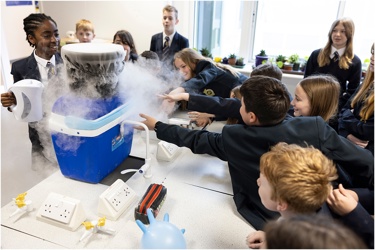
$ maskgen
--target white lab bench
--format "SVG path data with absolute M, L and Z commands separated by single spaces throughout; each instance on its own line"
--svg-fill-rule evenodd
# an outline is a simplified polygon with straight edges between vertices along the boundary
M 125 183 L 136 192 L 137 198 L 129 208 L 115 221 L 107 219 L 106 226 L 117 231 L 114 235 L 102 234 L 98 233 L 92 236 L 89 241 L 78 242 L 85 230 L 83 225 L 73 232 L 36 219 L 37 212 L 51 191 L 56 193 L 80 200 L 88 220 L 96 220 L 100 217 L 98 213 L 98 206 L 99 196 L 109 187 L 102 184 L 91 184 L 70 179 L 65 177 L 58 171 L 29 190 L 25 190 L 27 194 L 26 198 L 32 201 L 34 210 L 24 215 L 14 222 L 14 217 L 8 218 L 17 208 L 12 200 L 1 208 L 1 248 L 12 248 L 59 249 L 63 248 L 76 249 L 85 248 L 89 249 L 104 248 L 140 248 L 143 233 L 136 223 L 134 216 L 134 208 L 151 183 L 162 183 L 167 189 L 167 197 L 156 220 L 162 220 L 165 213 L 169 213 L 169 222 L 181 229 L 184 228 L 187 248 L 216 249 L 247 248 L 245 241 L 246 236 L 255 229 L 239 215 L 234 204 L 230 178 L 227 163 L 207 155 L 196 155 L 186 148 L 182 148 L 182 152 L 172 162 L 160 161 L 156 158 L 157 138 L 152 130 L 150 144 L 152 177 L 147 179 L 137 172 Z M 130 155 L 145 158 L 145 139 L 144 132 L 134 132 L 133 146 Z M 208 130 L 217 131 L 221 129 L 222 123 L 216 122 L 209 126 Z

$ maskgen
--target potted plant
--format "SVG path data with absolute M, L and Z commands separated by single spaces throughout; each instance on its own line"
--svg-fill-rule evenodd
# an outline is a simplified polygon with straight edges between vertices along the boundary
M 220 57 L 215 57 L 213 58 L 214 62 L 219 63 L 221 63 L 222 62 L 222 58 Z
M 238 67 L 243 68 L 245 66 L 244 62 L 244 58 L 243 57 L 239 57 L 241 58 L 238 58 L 235 65 Z
M 266 63 L 268 60 L 268 56 L 266 54 L 265 50 L 261 50 L 259 54 L 257 56 L 256 54 L 256 59 L 255 66 L 257 66 L 261 64 Z
M 202 48 L 200 51 L 200 53 L 203 55 L 201 56 L 207 57 L 212 59 L 212 55 L 208 49 L 209 48 L 204 47 L 206 48 Z
M 286 61 L 283 66 L 283 70 L 289 71 L 293 70 L 293 64 L 292 64 L 288 61 Z
M 366 75 L 367 69 L 370 63 L 371 62 L 369 58 L 368 58 L 364 59 L 364 60 L 362 64 L 362 77 L 364 78 Z
M 236 63 L 236 55 L 234 54 L 230 54 L 228 60 L 228 64 L 231 65 L 235 65 Z
M 283 69 L 285 61 L 286 61 L 286 57 L 282 55 L 278 55 L 276 58 L 276 65 L 281 69 Z
M 290 56 L 288 60 L 293 66 L 293 70 L 296 71 L 298 71 L 300 66 L 299 57 L 299 55 L 298 54 L 294 54 Z

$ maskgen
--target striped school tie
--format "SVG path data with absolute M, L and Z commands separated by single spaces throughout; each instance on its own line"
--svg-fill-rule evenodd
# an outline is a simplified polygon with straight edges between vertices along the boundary
M 335 63 L 339 58 L 339 54 L 336 50 L 334 53 L 334 56 L 333 59 Z
M 170 38 L 168 36 L 164 38 L 166 39 L 165 40 L 163 48 L 163 60 L 167 58 L 168 58 L 169 54 L 170 45 L 169 42 Z
M 50 80 L 55 74 L 55 70 L 53 64 L 50 62 L 47 63 L 48 73 L 47 71 L 48 80 Z

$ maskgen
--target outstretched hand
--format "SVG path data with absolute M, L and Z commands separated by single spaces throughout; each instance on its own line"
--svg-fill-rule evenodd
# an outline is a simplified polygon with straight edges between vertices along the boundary
M 207 125 L 210 125 L 212 122 L 210 118 L 214 118 L 216 116 L 212 114 L 198 112 L 194 111 L 191 112 L 188 112 L 188 115 L 191 121 L 196 123 L 198 127 L 203 127 Z
M 188 101 L 189 97 L 189 93 L 177 93 L 175 94 L 167 94 L 157 95 L 161 98 L 169 102 L 171 102 L 184 101 L 182 100 Z
M 152 117 L 141 113 L 141 114 L 138 115 L 146 120 L 140 122 L 144 123 L 147 126 L 149 130 L 154 130 L 155 126 L 155 125 L 157 121 L 156 119 Z M 144 130 L 144 128 L 140 126 L 136 126 L 135 129 L 142 130 Z

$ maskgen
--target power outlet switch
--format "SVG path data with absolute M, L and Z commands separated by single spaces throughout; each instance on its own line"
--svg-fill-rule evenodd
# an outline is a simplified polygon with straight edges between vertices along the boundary
M 163 141 L 158 142 L 156 158 L 159 160 L 166 161 L 171 161 L 175 159 L 178 156 L 182 149 L 176 145 L 174 144 Z
M 117 190 L 113 189 L 113 191 L 108 193 L 109 194 L 105 196 L 105 199 L 112 205 L 113 209 L 117 212 L 122 208 L 129 199 L 132 200 L 134 193 L 127 185 L 118 185 L 118 183 L 116 183 L 117 185 Z
M 80 200 L 75 199 L 64 195 L 51 192 L 46 199 L 42 204 L 39 209 L 36 216 L 37 220 L 39 220 L 50 224 L 56 226 L 73 231 L 77 229 L 86 218 L 86 216 L 81 203 Z
M 56 194 L 55 194 L 48 196 L 48 197 L 42 206 L 42 208 L 40 211 L 40 215 L 44 217 L 58 221 L 62 223 L 68 224 L 70 221 L 74 212 L 76 205 L 74 202 L 69 201 L 69 200 L 64 198 L 64 196 Z
M 118 179 L 99 196 L 98 213 L 101 216 L 105 216 L 111 220 L 117 220 L 120 216 L 122 214 L 127 210 L 136 199 L 137 195 L 127 184 L 120 179 Z

